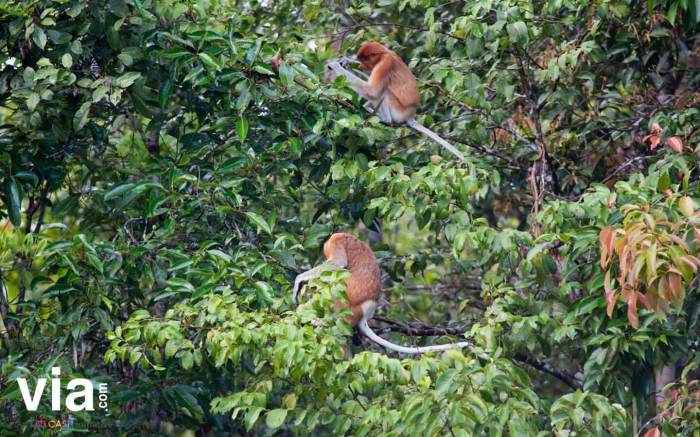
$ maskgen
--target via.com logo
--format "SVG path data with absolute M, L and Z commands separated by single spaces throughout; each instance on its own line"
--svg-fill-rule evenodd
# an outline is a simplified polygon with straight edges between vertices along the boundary
M 66 386 L 68 392 L 65 397 L 65 408 L 72 412 L 87 411 L 95 411 L 95 405 L 109 415 L 108 404 L 109 396 L 106 383 L 98 383 L 97 404 L 95 401 L 95 390 L 94 385 L 91 380 L 83 378 L 76 378 L 69 381 Z M 29 411 L 37 411 L 41 400 L 45 392 L 48 383 L 47 378 L 37 378 L 37 383 L 32 392 L 26 378 L 17 378 L 20 392 L 26 408 Z M 62 408 L 62 398 L 60 372 L 60 367 L 52 367 L 51 372 L 52 376 L 49 389 L 51 402 L 51 407 L 52 411 L 60 411 Z

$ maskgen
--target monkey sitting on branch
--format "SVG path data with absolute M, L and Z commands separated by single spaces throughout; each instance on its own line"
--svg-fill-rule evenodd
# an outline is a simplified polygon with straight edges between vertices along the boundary
M 388 349 L 401 353 L 416 354 L 468 347 L 472 343 L 462 342 L 442 345 L 419 347 L 409 347 L 397 345 L 382 338 L 372 331 L 367 322 L 373 317 L 378 301 L 381 287 L 380 268 L 373 252 L 365 243 L 348 233 L 333 233 L 325 243 L 323 249 L 325 258 L 329 261 L 328 266 L 322 265 L 302 273 L 295 278 L 293 290 L 293 301 L 297 305 L 302 283 L 318 277 L 324 269 L 348 269 L 352 274 L 346 279 L 346 294 L 348 298 L 348 304 L 341 302 L 335 302 L 336 311 L 348 307 L 353 313 L 346 319 L 351 326 L 357 326 L 361 332 L 373 341 Z
M 331 81 L 340 76 L 344 76 L 355 91 L 369 103 L 364 106 L 370 112 L 376 111 L 380 121 L 392 125 L 405 123 L 415 130 L 426 135 L 438 143 L 464 162 L 464 157 L 461 152 L 434 132 L 417 122 L 413 117 L 419 105 L 420 97 L 415 76 L 397 54 L 376 42 L 364 42 L 358 51 L 356 60 L 345 56 L 331 60 L 326 65 L 324 80 Z M 348 69 L 350 64 L 358 64 L 362 69 L 370 72 L 369 78 L 365 80 Z

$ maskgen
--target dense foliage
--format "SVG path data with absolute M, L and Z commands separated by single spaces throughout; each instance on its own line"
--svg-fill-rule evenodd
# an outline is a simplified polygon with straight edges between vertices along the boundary
M 22 435 L 36 430 L 37 417 L 58 417 L 46 395 L 36 413 L 25 410 L 16 379 L 50 377 L 50 367 L 60 366 L 65 379 L 78 376 L 109 384 L 109 412 L 76 412 L 74 430 L 99 428 L 104 435 L 200 433 L 312 435 L 535 435 L 543 431 L 561 435 L 691 434 L 700 429 L 697 378 L 700 302 L 698 298 L 700 109 L 700 13 L 697 2 L 682 0 L 584 0 L 436 2 L 431 0 L 206 2 L 157 0 L 10 0 L 0 4 L 0 435 Z M 473 348 L 414 357 L 397 356 L 353 333 L 332 304 L 343 297 L 345 271 L 328 273 L 308 286 L 302 306 L 294 307 L 289 296 L 295 274 L 321 261 L 321 244 L 339 229 L 369 239 L 386 275 L 385 297 L 371 326 L 398 344 L 431 344 L 469 337 Z M 342 80 L 326 85 L 319 79 L 326 60 L 349 53 L 370 38 L 395 49 L 417 76 L 422 96 L 419 119 L 468 155 L 464 163 L 406 128 L 385 126 L 369 114 Z M 381 221 L 380 234 L 366 229 Z

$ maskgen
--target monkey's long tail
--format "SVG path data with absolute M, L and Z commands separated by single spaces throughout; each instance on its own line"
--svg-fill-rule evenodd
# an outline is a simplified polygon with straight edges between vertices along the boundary
M 471 346 L 473 345 L 469 342 L 463 342 L 440 345 L 420 347 L 407 347 L 394 344 L 382 338 L 372 331 L 367 322 L 367 318 L 363 317 L 358 324 L 360 331 L 373 341 L 386 348 L 398 352 L 408 354 L 418 354 L 430 352 L 441 351 L 458 348 L 463 348 Z
M 426 135 L 441 145 L 458 158 L 462 161 L 465 159 L 463 154 L 453 146 L 449 143 L 443 139 L 431 130 L 417 122 L 414 118 L 409 118 L 406 122 L 410 127 Z

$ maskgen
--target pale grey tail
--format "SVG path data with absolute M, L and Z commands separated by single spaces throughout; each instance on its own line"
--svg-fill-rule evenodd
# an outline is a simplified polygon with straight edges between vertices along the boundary
M 462 161 L 465 159 L 463 154 L 453 146 L 435 133 L 429 129 L 417 122 L 414 118 L 409 118 L 406 122 L 410 127 L 426 135 L 441 145 L 458 158 Z
M 372 331 L 367 322 L 367 320 L 364 316 L 357 325 L 361 332 L 374 342 L 388 349 L 398 352 L 408 354 L 418 354 L 430 352 L 441 351 L 452 349 L 469 347 L 472 344 L 468 342 L 463 342 L 440 345 L 420 347 L 407 347 L 394 344 L 382 338 Z

